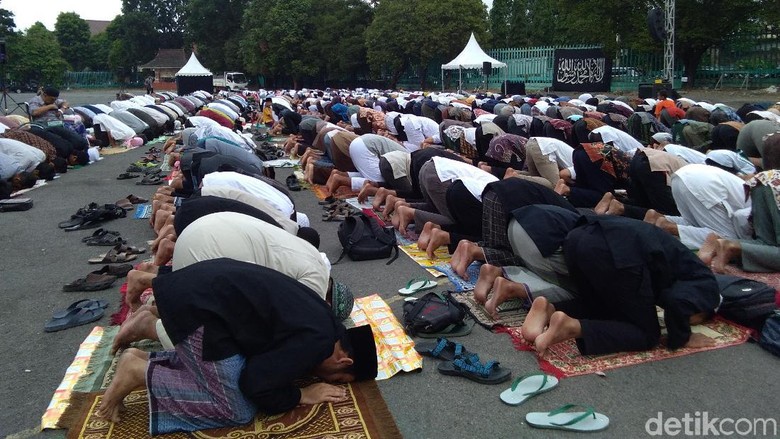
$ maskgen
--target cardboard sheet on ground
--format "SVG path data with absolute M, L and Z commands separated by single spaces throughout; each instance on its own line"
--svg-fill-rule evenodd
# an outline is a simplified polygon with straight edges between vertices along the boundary
M 357 209 L 361 210 L 364 209 L 371 209 L 373 208 L 372 204 L 373 200 L 374 197 L 368 197 L 367 201 L 363 202 L 364 203 L 359 203 L 357 197 L 350 197 L 352 198 L 347 198 L 345 201 L 349 204 Z
M 46 180 L 41 179 L 36 181 L 36 182 L 32 187 L 24 189 L 14 192 L 9 196 L 13 198 L 31 191 L 46 185 L 47 184 Z
M 408 372 L 422 368 L 422 358 L 414 348 L 414 342 L 405 332 L 388 305 L 378 294 L 356 299 L 351 317 L 356 327 L 367 324 L 371 325 L 377 347 L 378 367 L 378 373 L 377 380 L 387 379 L 401 371 Z
M 136 207 L 136 210 L 134 216 L 135 219 L 150 219 L 152 215 L 152 204 L 141 204 Z

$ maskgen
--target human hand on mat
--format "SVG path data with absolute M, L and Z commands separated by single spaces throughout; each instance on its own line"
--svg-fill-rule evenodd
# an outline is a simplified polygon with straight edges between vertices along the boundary
M 346 397 L 346 388 L 325 383 L 316 383 L 301 389 L 301 395 L 299 405 L 308 405 L 326 402 L 338 402 L 344 400 Z
M 712 338 L 700 333 L 691 333 L 688 341 L 684 347 L 694 349 L 714 346 L 716 341 Z

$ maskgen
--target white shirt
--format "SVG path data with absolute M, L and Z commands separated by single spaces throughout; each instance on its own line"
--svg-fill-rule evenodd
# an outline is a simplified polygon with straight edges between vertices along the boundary
M 627 133 L 611 126 L 602 126 L 593 130 L 592 133 L 600 134 L 604 143 L 612 142 L 613 145 L 622 151 L 633 155 L 636 149 L 644 146 L 637 140 Z
M 535 141 L 539 145 L 541 153 L 549 158 L 549 160 L 557 163 L 559 169 L 569 169 L 572 173 L 572 178 L 575 178 L 573 162 L 573 147 L 558 139 L 546 137 L 531 137 L 528 142 Z
M 110 107 L 114 110 L 126 110 L 129 108 L 137 108 L 142 106 L 130 100 L 118 101 L 120 100 L 115 100 L 110 103 Z
M 206 126 L 221 126 L 219 123 L 212 119 L 208 118 L 204 116 L 190 116 L 188 120 L 192 126 L 198 128 Z
M 278 227 L 248 215 L 234 212 L 220 212 L 204 216 L 189 224 L 177 239 L 177 248 L 172 261 L 174 271 L 201 261 L 224 257 L 256 264 L 278 271 L 300 282 L 315 291 L 324 299 L 327 292 L 329 280 L 329 270 L 320 254 L 314 246 L 298 237 L 281 231 Z
M 681 158 L 685 161 L 690 164 L 704 164 L 706 159 L 706 155 L 702 153 L 691 148 L 680 145 L 674 144 L 668 144 L 663 147 L 666 152 L 677 156 Z
M 420 117 L 413 115 L 402 115 L 401 121 L 408 140 L 403 142 L 404 146 L 410 153 L 420 149 L 423 142 L 426 138 L 438 135 L 439 131 L 439 125 L 432 119 L 425 117 Z
M 697 199 L 708 209 L 722 202 L 730 216 L 738 210 L 751 207 L 750 200 L 746 201 L 746 196 L 744 188 L 744 180 L 726 171 L 716 167 L 699 164 L 693 164 L 682 167 L 671 178 L 681 180 L 693 196 Z
M 215 172 L 207 174 L 203 179 L 202 186 L 206 188 L 212 186 L 229 186 L 249 193 L 270 203 L 276 209 L 289 218 L 290 218 L 294 210 L 293 202 L 286 195 L 267 183 L 258 179 L 232 171 L 230 172 Z
M 110 134 L 112 138 L 121 142 L 128 140 L 135 136 L 135 132 L 132 128 L 115 118 L 107 114 L 96 114 L 93 118 L 93 123 L 100 125 L 101 129 L 105 130 Z
M 24 171 L 31 172 L 42 162 L 46 159 L 45 154 L 40 150 L 25 143 L 12 139 L 0 138 L 0 153 L 4 153 L 17 161 Z
M 442 157 L 432 157 L 440 181 L 452 181 L 461 180 L 465 186 L 476 199 L 481 200 L 482 194 L 487 184 L 498 181 L 498 178 L 491 174 L 467 163 L 460 161 L 453 160 Z

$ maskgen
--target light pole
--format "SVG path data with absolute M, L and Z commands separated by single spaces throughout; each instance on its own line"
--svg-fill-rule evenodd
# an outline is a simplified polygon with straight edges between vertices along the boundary
M 666 37 L 664 55 L 664 77 L 674 88 L 674 57 L 675 35 L 675 0 L 665 0 L 665 29 Z

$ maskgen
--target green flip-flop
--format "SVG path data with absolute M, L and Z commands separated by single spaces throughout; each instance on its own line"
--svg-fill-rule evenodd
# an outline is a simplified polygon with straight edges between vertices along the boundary
M 436 281 L 423 279 L 412 279 L 407 283 L 406 287 L 399 289 L 398 292 L 401 295 L 408 296 L 416 293 L 434 288 L 439 284 Z
M 503 391 L 500 395 L 501 401 L 509 405 L 515 406 L 521 404 L 532 397 L 550 391 L 558 385 L 559 381 L 556 377 L 542 373 L 535 373 L 533 374 L 527 374 L 519 377 L 514 380 L 510 388 Z
M 609 418 L 602 414 L 595 412 L 592 407 L 573 404 L 567 404 L 549 412 L 531 412 L 526 415 L 526 422 L 533 427 L 538 428 L 583 432 L 594 432 L 603 430 L 607 428 L 609 424 Z M 576 408 L 583 409 L 585 411 L 569 411 Z

